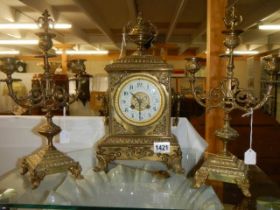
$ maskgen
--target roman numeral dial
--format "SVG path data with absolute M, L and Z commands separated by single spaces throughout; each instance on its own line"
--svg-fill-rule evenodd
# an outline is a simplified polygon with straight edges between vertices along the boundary
M 126 79 L 118 88 L 116 92 L 114 100 L 117 113 L 120 118 L 126 122 L 133 125 L 141 126 L 145 126 L 153 123 L 160 118 L 163 112 L 165 104 L 164 90 L 157 81 L 153 78 L 149 76 L 145 75 L 135 75 Z

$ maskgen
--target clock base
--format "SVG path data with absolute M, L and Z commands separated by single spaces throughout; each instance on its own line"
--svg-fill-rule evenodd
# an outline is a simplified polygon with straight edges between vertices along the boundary
M 98 144 L 97 149 L 96 156 L 98 160 L 98 165 L 93 169 L 96 171 L 107 171 L 109 163 L 115 160 L 145 160 L 158 161 L 162 162 L 166 165 L 168 169 L 172 170 L 176 173 L 183 173 L 184 171 L 181 164 L 182 157 L 182 153 L 179 145 L 177 141 L 175 136 L 167 137 L 145 136 L 147 137 L 139 136 L 132 137 L 120 136 L 109 136 L 104 139 Z M 154 142 L 170 142 L 170 153 L 154 153 Z

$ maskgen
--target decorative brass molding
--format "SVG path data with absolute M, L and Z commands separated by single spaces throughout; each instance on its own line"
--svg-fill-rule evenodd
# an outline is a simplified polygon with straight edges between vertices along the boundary
M 122 123 L 119 123 L 117 120 L 113 119 L 111 120 L 113 120 L 112 125 L 112 132 L 118 135 L 121 134 L 129 134 L 129 130 L 125 129 Z
M 80 164 L 56 149 L 56 148 L 52 146 L 47 145 L 34 153 L 24 158 L 21 164 L 21 174 L 23 175 L 29 172 L 30 174 L 30 179 L 33 188 L 37 188 L 46 175 L 57 173 L 64 172 L 68 170 L 75 178 L 82 178 L 81 172 L 82 168 L 81 168 Z
M 203 164 L 201 168 L 195 173 L 195 187 L 199 187 L 204 183 L 206 179 L 219 180 L 225 182 L 236 184 L 241 190 L 243 194 L 247 197 L 251 196 L 249 189 L 249 181 L 247 175 L 248 166 L 244 164 L 242 160 L 237 159 L 234 155 L 230 154 L 226 155 L 222 154 L 209 154 L 206 160 Z
M 124 136 L 108 136 L 98 144 L 97 148 L 96 156 L 98 160 L 98 164 L 95 168 L 95 171 L 106 170 L 108 169 L 108 165 L 111 161 L 118 160 L 146 160 L 159 161 L 165 163 L 168 169 L 172 169 L 177 173 L 183 173 L 183 169 L 181 165 L 182 154 L 179 146 L 175 137 L 167 138 L 153 137 L 149 136 L 147 137 L 141 136 L 137 136 L 133 138 Z M 155 154 L 153 150 L 153 142 L 160 140 L 163 141 L 169 141 L 171 149 L 171 154 Z

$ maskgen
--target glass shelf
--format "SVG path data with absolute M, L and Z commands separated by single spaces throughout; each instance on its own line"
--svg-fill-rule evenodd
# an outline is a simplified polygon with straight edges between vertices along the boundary
M 204 209 L 211 209 L 215 210 L 222 209 L 222 204 L 211 186 L 205 185 L 198 189 L 192 188 L 192 179 L 188 179 L 184 174 L 175 174 L 169 171 L 168 174 L 164 173 L 158 173 L 158 170 L 165 169 L 163 164 L 158 162 L 136 161 L 126 161 L 112 165 L 108 173 L 102 172 L 94 172 L 92 169 L 94 164 L 93 157 L 90 150 L 82 150 L 69 154 L 82 164 L 84 180 L 75 180 L 70 174 L 66 173 L 55 174 L 46 176 L 37 189 L 32 190 L 27 175 L 21 176 L 18 170 L 13 170 L 0 178 L 0 186 L 1 192 L 0 203 L 0 207 L 13 208 L 72 209 L 121 209 Z M 3 189 L 7 189 L 5 193 Z
M 223 209 L 223 205 L 228 209 L 262 209 L 256 206 L 268 206 L 273 210 L 279 208 L 280 190 L 278 186 L 273 182 L 256 166 L 251 166 L 249 171 L 251 198 L 245 198 L 236 185 L 224 183 L 224 184 L 211 183 L 213 187 L 205 185 L 198 189 L 192 188 L 192 179 L 182 175 L 169 172 L 170 177 L 168 178 L 159 175 L 156 171 L 165 167 L 157 162 L 150 163 L 138 161 L 128 161 L 116 164 L 111 166 L 111 170 L 107 173 L 101 172 L 95 173 L 92 169 L 95 164 L 91 149 L 68 153 L 74 158 L 80 162 L 83 168 L 83 174 L 85 178 L 82 180 L 75 180 L 70 174 L 64 173 L 50 175 L 45 178 L 37 189 L 33 190 L 27 176 L 21 176 L 18 170 L 15 169 L 0 177 L 0 208 L 18 208 L 41 209 L 193 209 Z
M 279 210 L 280 208 L 279 203 L 280 205 L 280 190 L 279 186 L 268 177 L 261 169 L 254 165 L 249 167 L 248 176 L 250 183 L 250 191 L 252 195 L 249 199 L 243 196 L 239 188 L 235 185 L 227 183 L 214 187 L 215 191 L 223 204 L 223 205 L 233 207 L 228 209 L 253 210 Z M 279 207 L 275 207 L 276 204 Z

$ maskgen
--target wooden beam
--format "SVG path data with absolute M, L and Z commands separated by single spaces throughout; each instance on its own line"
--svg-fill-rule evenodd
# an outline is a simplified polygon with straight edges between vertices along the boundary
M 178 3 L 175 13 L 173 16 L 172 20 L 171 20 L 167 34 L 165 40 L 165 42 L 168 42 L 173 32 L 176 25 L 177 21 L 179 17 L 182 13 L 187 1 L 188 0 L 179 0 Z
M 9 6 L 2 1 L 0 1 L 0 6 L 1 10 L 0 17 L 2 17 L 2 18 L 7 20 L 8 21 L 12 22 L 16 21 L 16 18 L 15 11 Z
M 12 48 L 20 51 L 20 54 L 25 54 L 34 55 L 32 56 L 40 54 L 40 51 L 38 47 L 37 49 L 32 46 L 25 45 L 21 46 L 23 45 L 19 46 L 13 46 Z
M 35 45 L 36 46 L 30 45 L 1 45 L 1 47 L 3 47 L 7 49 L 12 49 L 19 50 L 20 52 L 20 54 L 26 53 L 29 54 L 39 54 L 40 52 L 39 48 Z M 5 33 L 3 32 L 6 32 L 2 30 L 0 33 L 2 39 L 10 39 L 11 37 Z
M 249 30 L 241 34 L 242 39 L 242 43 L 250 44 L 254 44 L 261 43 L 266 44 L 267 36 L 271 34 L 276 33 L 275 31 L 264 31 L 256 29 L 257 30 Z
M 74 49 L 72 48 L 76 45 L 74 44 L 54 44 L 53 46 L 59 49 L 64 49 L 62 50 L 69 49 Z
M 244 30 L 254 25 L 260 21 L 266 18 L 272 14 L 278 11 L 280 7 L 280 1 L 276 0 L 264 0 L 266 1 L 262 1 L 261 5 L 259 4 L 255 4 L 252 2 L 249 7 L 248 5 L 245 9 L 244 7 L 244 13 L 247 12 L 245 13 L 247 14 L 242 14 L 242 11 L 240 11 L 240 14 L 244 16 L 246 15 L 246 20 L 245 20 L 240 24 L 240 28 L 241 28 Z M 236 4 L 238 11 L 238 5 L 242 3 L 240 0 L 238 4 Z M 243 2 L 246 3 L 246 1 Z
M 268 38 L 266 37 L 275 36 L 279 36 L 279 33 L 276 31 L 267 31 L 259 30 L 257 26 L 263 22 L 267 22 L 265 21 L 271 22 L 272 17 L 277 17 L 279 12 L 278 13 L 280 6 L 280 1 L 266 0 L 268 1 L 264 1 L 261 7 L 258 5 L 252 4 L 250 7 L 246 8 L 246 14 L 243 14 L 241 10 L 240 14 L 245 17 L 245 20 L 241 23 L 240 27 L 245 31 L 242 35 L 242 42 L 248 44 L 250 44 L 263 45 L 262 49 L 264 50 L 267 46 L 268 45 L 272 44 L 268 42 L 273 42 L 273 40 L 266 39 Z M 274 44 L 278 44 L 276 43 L 271 43 Z M 275 41 L 279 43 L 277 40 Z
M 251 50 L 255 50 L 260 52 L 261 53 L 268 53 L 272 51 L 276 50 L 280 48 L 280 44 L 265 44 L 267 45 L 262 45 L 252 48 L 249 49 Z
M 58 16 L 58 12 L 52 7 L 50 6 L 46 0 L 35 1 L 33 0 L 18 0 L 20 1 L 27 6 L 34 9 L 35 10 L 41 12 L 41 13 L 46 9 L 48 10 L 51 16 L 55 21 Z M 71 28 L 72 33 L 78 37 L 80 39 L 88 44 L 92 45 L 91 44 L 89 40 L 87 35 L 76 25 L 72 23 L 71 22 L 72 26 L 72 30 Z M 56 40 L 59 42 L 64 43 L 64 39 L 60 36 L 56 36 L 55 39 Z M 67 18 L 63 17 L 63 20 L 64 18 L 67 22 Z
M 218 86 L 219 82 L 223 79 L 226 70 L 225 66 L 224 59 L 219 58 L 219 54 L 224 51 L 223 41 L 224 37 L 221 32 L 224 28 L 223 19 L 225 14 L 226 0 L 207 0 L 207 53 L 206 76 L 206 87 L 207 91 Z M 205 138 L 209 144 L 208 149 L 209 152 L 215 152 L 219 151 L 222 147 L 222 143 L 215 135 L 215 131 L 223 126 L 223 112 L 219 109 L 213 109 L 206 113 Z
M 266 31 L 262 31 L 250 30 L 242 36 L 242 39 L 244 44 L 240 45 L 238 49 L 243 49 L 256 50 L 262 53 L 266 51 L 270 51 L 276 49 L 278 46 L 279 48 L 280 38 L 280 32 L 276 31 L 272 31 L 268 32 Z
M 193 44 L 205 33 L 206 33 L 206 22 L 202 22 L 198 29 L 196 30 L 192 36 L 192 37 L 190 41 L 191 42 L 186 43 L 183 45 L 182 46 L 179 51 L 179 55 L 183 54 L 188 48 L 192 47 Z M 205 42 L 204 45 L 205 47 Z
M 49 13 L 54 20 L 55 21 L 57 20 L 58 14 L 45 0 L 36 1 L 32 0 L 18 0 L 24 4 L 29 6 L 41 12 L 45 11 L 43 10 L 48 10 Z
M 112 32 L 108 25 L 106 24 L 99 13 L 99 11 L 94 8 L 96 7 L 93 6 L 91 1 L 83 0 L 73 0 L 77 5 L 83 11 L 85 15 L 87 15 L 100 31 L 107 37 L 108 37 L 111 42 L 119 49 L 120 49 L 120 43 L 117 43 L 115 40 Z
M 0 1 L 0 6 L 1 10 L 0 17 L 8 22 L 15 22 L 17 21 L 19 16 L 15 9 L 5 3 L 6 2 Z M 22 30 L 12 29 L 14 30 L 1 30 L 1 33 L 9 36 L 7 37 L 10 38 L 11 38 L 11 36 L 18 38 L 22 38 L 23 36 Z

